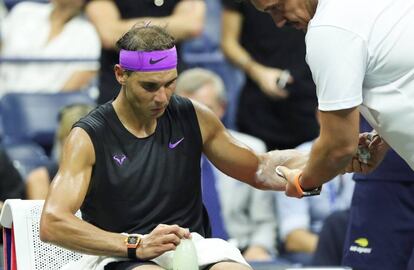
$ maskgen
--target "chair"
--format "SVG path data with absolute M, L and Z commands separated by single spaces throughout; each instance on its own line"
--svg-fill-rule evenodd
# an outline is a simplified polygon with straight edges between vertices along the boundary
M 57 270 L 69 262 L 79 260 L 82 256 L 81 254 L 53 245 L 42 242 L 39 237 L 39 227 L 40 217 L 44 201 L 42 200 L 31 200 L 9 199 L 5 201 L 0 218 L 0 222 L 4 228 L 3 231 L 4 255 L 4 270 Z M 80 211 L 76 214 L 80 218 Z
M 63 92 L 51 94 L 39 93 L 11 93 L 4 95 L 0 102 L 0 106 L 3 118 L 4 144 L 16 144 L 26 142 L 35 142 L 42 146 L 48 154 L 53 144 L 55 132 L 58 126 L 58 115 L 61 109 L 72 104 L 88 104 L 95 105 L 95 101 L 86 94 L 82 92 Z

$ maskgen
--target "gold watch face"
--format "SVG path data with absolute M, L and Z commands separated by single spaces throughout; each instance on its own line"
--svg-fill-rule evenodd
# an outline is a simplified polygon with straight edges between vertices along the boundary
M 127 244 L 129 244 L 134 245 L 138 243 L 138 241 L 139 237 L 137 236 L 129 236 L 127 239 Z

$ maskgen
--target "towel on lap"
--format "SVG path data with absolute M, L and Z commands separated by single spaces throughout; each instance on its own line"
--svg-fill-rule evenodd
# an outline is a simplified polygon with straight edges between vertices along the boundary
M 215 238 L 210 238 L 206 239 L 197 233 L 191 233 L 193 242 L 196 249 L 199 266 L 202 267 L 222 261 L 231 261 L 240 263 L 250 267 L 239 251 L 236 247 L 221 239 Z M 61 270 L 76 270 L 80 269 L 89 270 L 104 270 L 104 267 L 111 262 L 128 260 L 128 258 L 112 257 L 102 256 L 84 255 L 81 259 L 75 262 L 72 262 L 64 266 Z M 169 251 L 151 260 L 160 266 L 166 269 L 172 269 L 174 251 Z

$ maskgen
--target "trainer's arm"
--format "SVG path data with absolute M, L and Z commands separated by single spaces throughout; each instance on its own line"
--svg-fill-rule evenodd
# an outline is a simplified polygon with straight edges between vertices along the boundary
M 292 168 L 303 168 L 304 163 L 306 162 L 307 156 L 297 151 L 293 150 L 272 151 L 267 153 L 261 154 L 256 153 L 232 137 L 215 114 L 203 105 L 193 101 L 202 135 L 203 143 L 203 152 L 214 165 L 223 172 L 230 176 L 260 189 L 269 190 L 285 190 L 286 181 L 275 173 L 275 166 L 282 165 Z
M 304 169 L 300 180 L 300 184 L 303 189 L 311 189 L 320 185 L 328 181 L 344 171 L 347 166 L 351 161 L 357 150 L 359 138 L 359 111 L 357 106 L 353 108 L 335 111 L 320 112 L 320 134 L 313 146 L 311 151 L 309 160 Z
M 78 218 L 74 215 L 82 204 L 86 195 L 90 182 L 92 167 L 95 161 L 95 155 L 92 143 L 86 132 L 80 128 L 74 128 L 70 134 L 64 147 L 59 171 L 53 181 L 44 206 L 41 219 L 40 230 L 40 237 L 42 241 L 49 242 L 70 249 L 89 254 L 115 256 L 126 257 L 127 250 L 124 241 L 125 237 L 120 234 L 107 232 L 96 227 Z
M 114 1 L 112 0 L 101 0 L 97 1 L 92 1 L 87 4 L 85 11 L 88 17 L 95 26 L 101 39 L 102 45 L 103 47 L 108 49 L 115 48 L 116 41 L 133 26 L 138 23 L 145 22 L 166 27 L 170 34 L 174 36 L 176 40 L 181 40 L 197 36 L 202 32 L 204 25 L 205 9 L 206 9 L 204 1 L 200 0 L 182 0 L 176 7 L 170 16 L 162 17 L 144 17 L 128 19 L 123 19 Z

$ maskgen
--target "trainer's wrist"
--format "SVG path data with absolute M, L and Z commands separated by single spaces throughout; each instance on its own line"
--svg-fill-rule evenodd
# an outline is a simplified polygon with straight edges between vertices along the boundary
M 321 191 L 321 186 L 317 187 L 313 187 L 309 188 L 308 187 L 304 188 L 303 186 L 302 177 L 302 172 L 301 172 L 296 175 L 295 176 L 294 180 L 294 184 L 296 191 L 300 198 L 301 197 L 308 196 L 319 195 Z

